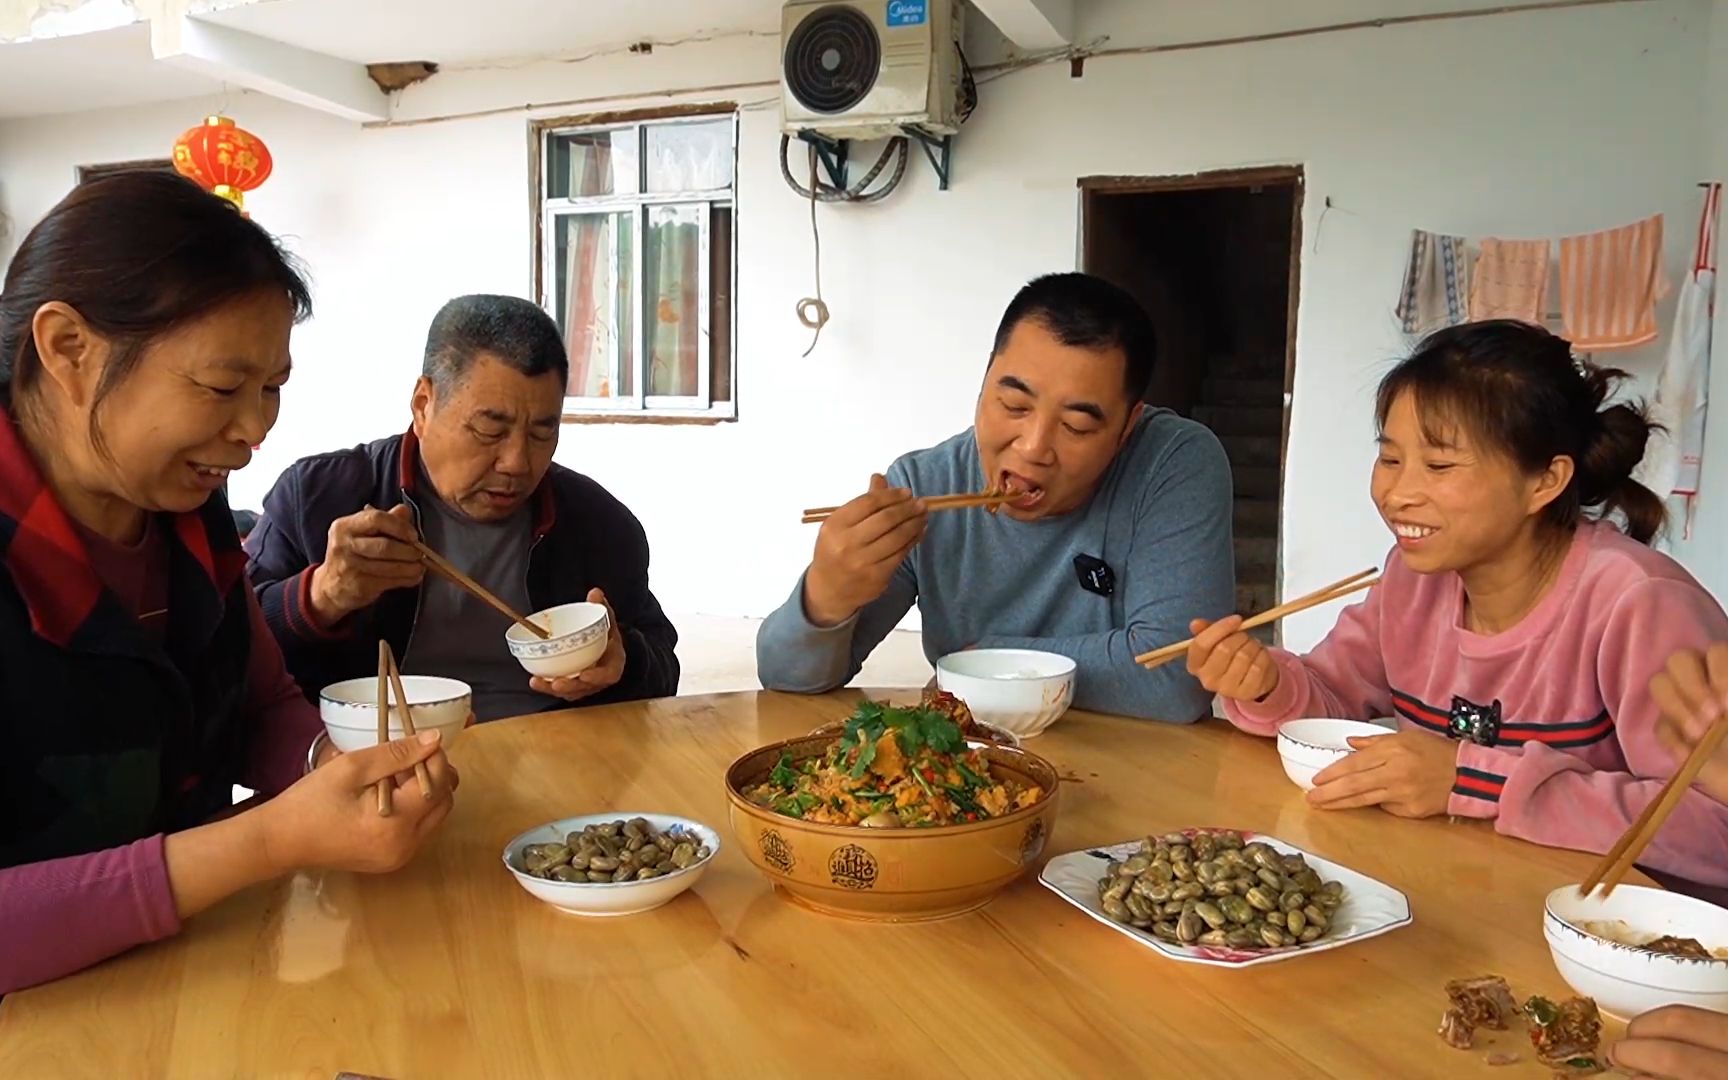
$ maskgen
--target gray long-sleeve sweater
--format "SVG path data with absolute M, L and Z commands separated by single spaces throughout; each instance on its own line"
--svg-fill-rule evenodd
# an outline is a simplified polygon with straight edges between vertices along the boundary
M 815 627 L 803 612 L 803 579 L 760 629 L 757 641 L 758 676 L 769 689 L 818 694 L 844 685 L 857 675 L 865 659 L 916 601 L 922 617 L 924 651 L 932 663 L 947 653 L 974 647 L 1018 647 L 1061 653 L 1077 661 L 1076 708 L 1186 724 L 1209 712 L 1211 698 L 1178 662 L 1149 672 L 1134 664 L 1134 655 L 1187 637 L 1191 618 L 1217 618 L 1234 610 L 1231 473 L 1223 448 L 1209 429 L 1166 410 L 1147 410 L 1086 506 L 1068 514 L 1026 523 L 974 509 L 931 514 L 926 537 L 896 571 L 885 594 L 833 629 Z M 932 448 L 904 455 L 886 473 L 889 483 L 923 496 L 978 490 L 983 480 L 974 435 L 970 428 Z M 1108 597 L 1081 588 L 1073 560 L 1082 553 L 1105 560 L 1115 576 L 1114 592 Z

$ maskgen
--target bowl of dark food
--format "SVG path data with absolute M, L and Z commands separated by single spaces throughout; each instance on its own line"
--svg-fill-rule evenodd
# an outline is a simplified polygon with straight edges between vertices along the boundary
M 980 908 L 1039 859 L 1055 822 L 1058 780 L 1055 768 L 1042 757 L 981 737 L 964 705 L 950 695 L 931 692 L 917 705 L 901 707 L 864 701 L 838 731 L 824 731 L 760 747 L 735 760 L 725 775 L 733 829 L 749 861 L 794 900 L 822 913 L 882 922 L 909 922 L 945 918 Z
M 1578 993 L 1595 1000 L 1606 1014 L 1628 1021 L 1645 1012 L 1668 1005 L 1687 1005 L 1728 1014 L 1728 911 L 1704 901 L 1655 888 L 1621 885 L 1604 897 L 1600 889 L 1582 896 L 1576 884 L 1554 890 L 1546 899 L 1544 933 L 1560 976 Z
M 694 820 L 671 815 L 605 813 L 562 819 L 522 833 L 505 846 L 503 863 L 525 891 L 562 912 L 584 915 L 611 916 L 635 914 L 661 907 L 696 884 L 721 846 L 716 831 Z

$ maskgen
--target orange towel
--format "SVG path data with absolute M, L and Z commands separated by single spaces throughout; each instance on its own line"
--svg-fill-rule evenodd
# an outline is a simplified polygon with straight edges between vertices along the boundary
M 1655 341 L 1659 334 L 1655 308 L 1668 289 L 1661 270 L 1663 218 L 1658 214 L 1634 224 L 1581 236 L 1566 237 L 1560 241 L 1560 308 L 1566 337 L 1581 351 L 1598 351 L 1629 348 Z
M 1514 319 L 1537 324 L 1543 322 L 1549 264 L 1550 243 L 1546 240 L 1505 240 L 1490 238 L 1481 241 L 1481 254 L 1471 274 L 1470 315 L 1472 320 L 1497 319 Z

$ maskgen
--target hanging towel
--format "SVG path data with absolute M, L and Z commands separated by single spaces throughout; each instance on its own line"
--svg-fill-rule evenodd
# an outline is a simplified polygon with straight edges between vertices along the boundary
M 1559 245 L 1560 283 L 1560 309 L 1566 338 L 1580 351 L 1591 352 L 1630 348 L 1652 342 L 1659 336 L 1655 308 L 1668 289 L 1661 270 L 1663 218 L 1659 213 L 1640 222 L 1596 233 L 1563 238 Z
M 1397 313 L 1404 331 L 1410 334 L 1424 334 L 1469 320 L 1468 303 L 1468 262 L 1465 238 L 1414 230 Z
M 1515 319 L 1541 325 L 1545 316 L 1546 289 L 1549 267 L 1550 242 L 1546 240 L 1507 240 L 1488 238 L 1481 242 L 1481 254 L 1471 274 L 1470 315 L 1472 320 L 1497 319 Z
M 1686 501 L 1685 535 L 1690 538 L 1692 517 L 1700 485 L 1712 341 L 1711 328 L 1715 270 L 1715 241 L 1722 184 L 1707 184 L 1692 268 L 1682 283 L 1673 330 L 1652 408 L 1653 417 L 1665 430 L 1653 434 L 1649 449 L 1639 471 L 1639 479 L 1661 497 L 1678 496 Z

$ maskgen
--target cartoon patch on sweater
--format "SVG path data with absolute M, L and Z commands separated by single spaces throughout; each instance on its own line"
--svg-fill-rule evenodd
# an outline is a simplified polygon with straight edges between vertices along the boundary
M 1489 706 L 1478 705 L 1461 696 L 1453 696 L 1448 725 L 1448 733 L 1451 737 L 1491 747 L 1496 745 L 1502 722 L 1502 702 L 1497 699 Z

